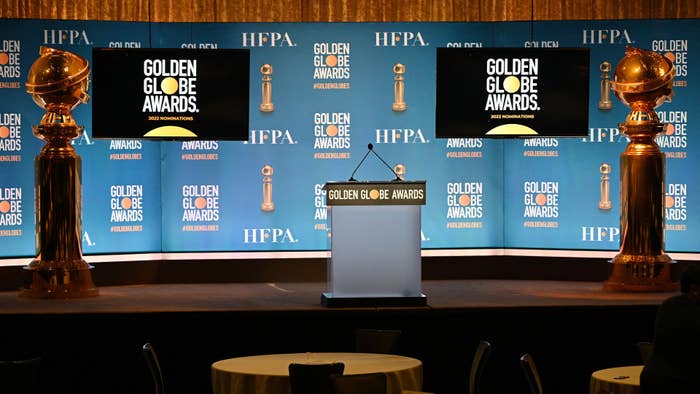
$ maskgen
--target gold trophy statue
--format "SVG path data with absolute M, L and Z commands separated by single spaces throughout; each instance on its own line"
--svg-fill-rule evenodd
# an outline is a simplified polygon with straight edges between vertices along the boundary
M 610 165 L 606 163 L 602 163 L 599 168 L 601 174 L 600 187 L 600 199 L 598 204 L 598 208 L 602 210 L 610 210 L 612 207 L 612 203 L 610 199 L 610 190 L 609 175 L 611 171 Z
M 262 189 L 263 201 L 261 204 L 261 210 L 265 212 L 269 212 L 274 211 L 275 205 L 272 198 L 272 176 L 274 172 L 273 166 L 268 165 L 264 165 L 261 171 L 263 175 L 263 184 Z
M 610 110 L 612 107 L 612 102 L 610 98 L 610 80 L 609 73 L 611 70 L 611 65 L 608 61 L 604 61 L 600 64 L 601 78 L 601 95 L 600 99 L 598 103 L 598 109 L 603 110 Z
M 46 110 L 40 124 L 33 127 L 34 135 L 46 142 L 35 161 L 35 203 L 37 256 L 24 268 L 25 280 L 24 286 L 20 291 L 20 296 L 36 298 L 72 298 L 98 296 L 98 291 L 93 282 L 91 272 L 92 267 L 82 257 L 81 244 L 82 232 L 81 209 L 81 159 L 71 144 L 71 140 L 81 135 L 83 127 L 76 124 L 70 112 L 77 105 L 88 102 L 89 68 L 87 60 L 70 52 L 41 46 L 40 57 L 31 65 L 25 90 L 32 96 L 35 103 Z
M 604 283 L 603 289 L 617 291 L 675 291 L 679 284 L 672 279 L 672 265 L 674 261 L 664 252 L 664 223 L 665 156 L 655 141 L 655 136 L 664 130 L 654 109 L 672 98 L 673 89 L 674 66 L 670 60 L 657 53 L 628 46 L 624 57 L 616 67 L 611 87 L 617 98 L 632 109 L 624 123 L 619 123 L 619 129 L 631 139 L 620 159 L 620 251 L 612 260 L 610 275 Z
M 406 173 L 406 169 L 405 165 L 399 163 L 395 165 L 393 169 L 397 176 L 399 180 L 403 181 Z
M 397 112 L 401 112 L 405 111 L 407 107 L 404 96 L 405 89 L 404 74 L 406 70 L 405 64 L 397 63 L 393 67 L 393 71 L 395 74 L 394 81 L 394 101 L 392 104 L 392 110 Z
M 274 104 L 272 101 L 272 84 L 271 84 L 273 68 L 270 64 L 263 64 L 260 69 L 261 74 L 263 75 L 262 80 L 262 99 L 261 103 L 259 107 L 262 112 L 274 112 Z

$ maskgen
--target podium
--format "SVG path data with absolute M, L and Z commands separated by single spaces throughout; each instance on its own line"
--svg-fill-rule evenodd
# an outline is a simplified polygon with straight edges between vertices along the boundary
M 426 306 L 428 297 L 421 293 L 421 205 L 425 205 L 425 181 L 356 182 L 329 182 L 324 185 L 330 230 L 330 247 L 331 255 L 328 261 L 328 292 L 322 294 L 322 305 L 330 307 L 413 306 Z

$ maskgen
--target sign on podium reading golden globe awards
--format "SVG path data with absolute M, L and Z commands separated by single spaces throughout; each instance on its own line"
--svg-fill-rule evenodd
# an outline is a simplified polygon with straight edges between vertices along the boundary
M 385 182 L 370 181 L 366 182 L 341 182 L 343 183 L 331 182 L 327 183 L 325 187 L 327 199 L 327 205 L 331 206 L 340 205 L 424 205 L 426 202 L 426 182 Z

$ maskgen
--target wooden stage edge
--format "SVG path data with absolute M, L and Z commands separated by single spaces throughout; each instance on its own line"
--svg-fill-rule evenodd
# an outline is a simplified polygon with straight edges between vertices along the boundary
M 367 307 L 359 308 L 331 308 L 321 305 L 321 295 L 326 289 L 325 282 L 168 284 L 146 284 L 99 287 L 100 296 L 81 299 L 59 300 L 28 299 L 19 297 L 17 291 L 0 291 L 0 315 L 73 314 L 203 313 L 216 312 L 319 312 L 331 310 L 385 309 L 446 311 L 451 310 L 499 308 L 596 307 L 625 306 L 655 306 L 674 293 L 625 293 L 604 291 L 600 282 L 484 279 L 465 280 L 428 280 L 422 282 L 423 292 L 427 298 L 427 306 L 388 308 Z
M 256 259 L 251 258 L 230 260 L 178 260 L 104 261 L 93 264 L 92 276 L 97 287 L 105 287 L 144 284 L 228 283 L 325 282 L 327 278 L 327 258 L 302 258 Z M 455 257 L 422 257 L 422 280 L 455 280 L 488 279 L 566 281 L 601 282 L 608 277 L 611 264 L 608 259 L 601 258 L 514 256 L 459 256 Z M 24 266 L 20 265 L 0 266 L 0 291 L 13 291 L 22 287 Z M 679 277 L 681 271 L 688 264 L 698 264 L 698 262 L 678 260 L 673 268 L 675 277 Z M 28 265 L 32 258 L 26 258 Z

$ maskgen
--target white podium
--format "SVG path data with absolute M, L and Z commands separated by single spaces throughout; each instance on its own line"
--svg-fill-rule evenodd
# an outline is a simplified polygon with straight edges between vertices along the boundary
M 331 255 L 328 261 L 328 292 L 322 294 L 322 305 L 330 307 L 401 306 L 426 306 L 428 297 L 421 293 L 421 205 L 425 204 L 425 181 L 371 182 L 328 182 L 325 186 L 330 231 Z

